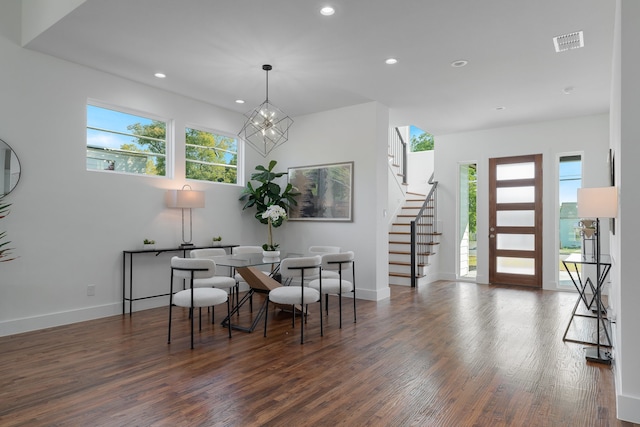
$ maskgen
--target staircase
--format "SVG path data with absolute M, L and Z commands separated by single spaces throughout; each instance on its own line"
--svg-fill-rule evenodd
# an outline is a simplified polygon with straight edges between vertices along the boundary
M 389 284 L 411 286 L 411 236 L 410 229 L 411 221 L 415 220 L 417 214 L 424 203 L 426 196 L 421 194 L 407 192 L 407 197 L 404 205 L 392 224 L 391 230 L 389 233 Z M 418 255 L 424 255 L 417 258 L 424 260 L 416 265 L 416 276 L 418 279 L 424 277 L 428 262 L 431 256 L 435 254 L 435 249 L 439 242 L 434 239 L 429 239 L 429 243 L 418 244 Z M 434 236 L 439 236 L 441 233 L 430 233 Z M 428 213 L 427 216 L 433 218 L 433 214 Z

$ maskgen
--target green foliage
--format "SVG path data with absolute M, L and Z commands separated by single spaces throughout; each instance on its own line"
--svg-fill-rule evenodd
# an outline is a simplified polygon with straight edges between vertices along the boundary
M 153 175 L 166 176 L 166 161 L 164 156 L 166 153 L 166 126 L 164 122 L 154 120 L 151 124 L 145 125 L 138 123 L 128 126 L 127 129 L 132 133 L 138 136 L 137 140 L 134 145 L 126 144 L 121 147 L 122 149 L 152 153 L 162 154 L 162 156 L 157 156 L 155 162 L 151 160 L 147 162 L 147 168 L 146 173 Z
M 469 165 L 468 172 L 468 192 L 469 198 L 468 202 L 469 218 L 469 232 L 475 234 L 477 225 L 477 172 L 476 165 Z
M 15 259 L 11 257 L 12 248 L 6 247 L 12 242 L 8 241 L 3 241 L 7 235 L 6 231 L 2 231 L 0 234 L 0 262 L 6 262 Z M 9 208 L 12 204 L 3 203 L 0 197 L 0 219 L 5 217 L 10 213 Z
M 416 137 L 415 135 L 411 137 L 410 146 L 410 151 L 413 152 L 425 151 L 429 151 L 434 149 L 434 144 L 435 144 L 433 135 L 425 132 Z
M 257 212 L 255 216 L 257 220 L 264 224 L 268 224 L 268 218 L 262 218 L 262 215 L 270 205 L 278 205 L 287 211 L 290 206 L 298 205 L 295 199 L 299 194 L 289 182 L 283 190 L 274 180 L 285 175 L 287 172 L 273 172 L 277 162 L 273 159 L 269 164 L 267 168 L 261 165 L 256 166 L 256 172 L 251 175 L 251 180 L 256 181 L 261 185 L 255 187 L 250 180 L 241 194 L 240 200 L 245 202 L 243 210 L 251 208 L 255 206 Z M 281 225 L 285 218 L 281 218 L 272 223 L 273 227 L 277 227 Z
M 230 152 L 236 152 L 235 139 L 228 136 L 214 134 L 200 130 L 187 128 L 186 133 L 186 177 L 190 179 L 204 180 L 214 182 L 237 183 L 237 169 L 234 167 L 229 167 L 224 165 L 237 166 L 237 153 L 235 153 L 228 159 Z

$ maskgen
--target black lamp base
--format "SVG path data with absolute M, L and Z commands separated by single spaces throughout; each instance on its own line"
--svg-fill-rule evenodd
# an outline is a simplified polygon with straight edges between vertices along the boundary
M 589 362 L 599 363 L 604 364 L 611 365 L 612 361 L 610 350 L 605 349 L 596 347 L 586 349 L 586 360 Z
M 194 247 L 194 244 L 192 243 L 182 243 L 180 246 L 180 248 L 187 248 Z

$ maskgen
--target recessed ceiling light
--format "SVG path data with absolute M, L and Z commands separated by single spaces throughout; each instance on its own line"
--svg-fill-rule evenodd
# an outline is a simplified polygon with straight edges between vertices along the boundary
M 572 94 L 574 90 L 574 87 L 570 86 L 563 88 L 563 94 L 568 95 Z
M 241 99 L 238 99 L 234 101 L 238 104 L 244 104 L 245 102 L 245 101 Z
M 335 9 L 333 7 L 329 6 L 324 6 L 320 11 L 320 13 L 324 16 L 330 16 L 334 14 L 335 13 Z
M 495 107 L 495 110 L 498 111 L 502 111 L 506 109 L 506 107 L 502 106 L 499 106 Z
M 385 60 L 385 63 L 389 65 L 392 65 L 397 63 L 398 62 L 397 59 L 393 58 L 389 58 Z
M 161 79 L 166 78 L 166 75 L 163 73 L 157 72 L 159 73 L 155 73 L 154 75 L 156 78 L 160 78 Z
M 456 60 L 451 63 L 451 66 L 457 68 L 466 66 L 468 63 L 468 61 L 466 60 Z
M 584 38 L 583 31 L 579 31 L 571 33 L 554 37 L 553 41 L 556 52 L 561 52 L 573 49 L 584 47 Z

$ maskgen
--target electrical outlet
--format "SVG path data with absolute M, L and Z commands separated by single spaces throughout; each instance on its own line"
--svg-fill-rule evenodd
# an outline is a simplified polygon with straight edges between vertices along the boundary
M 89 296 L 93 296 L 95 295 L 95 291 L 96 285 L 92 284 L 91 284 L 87 286 L 87 295 Z

